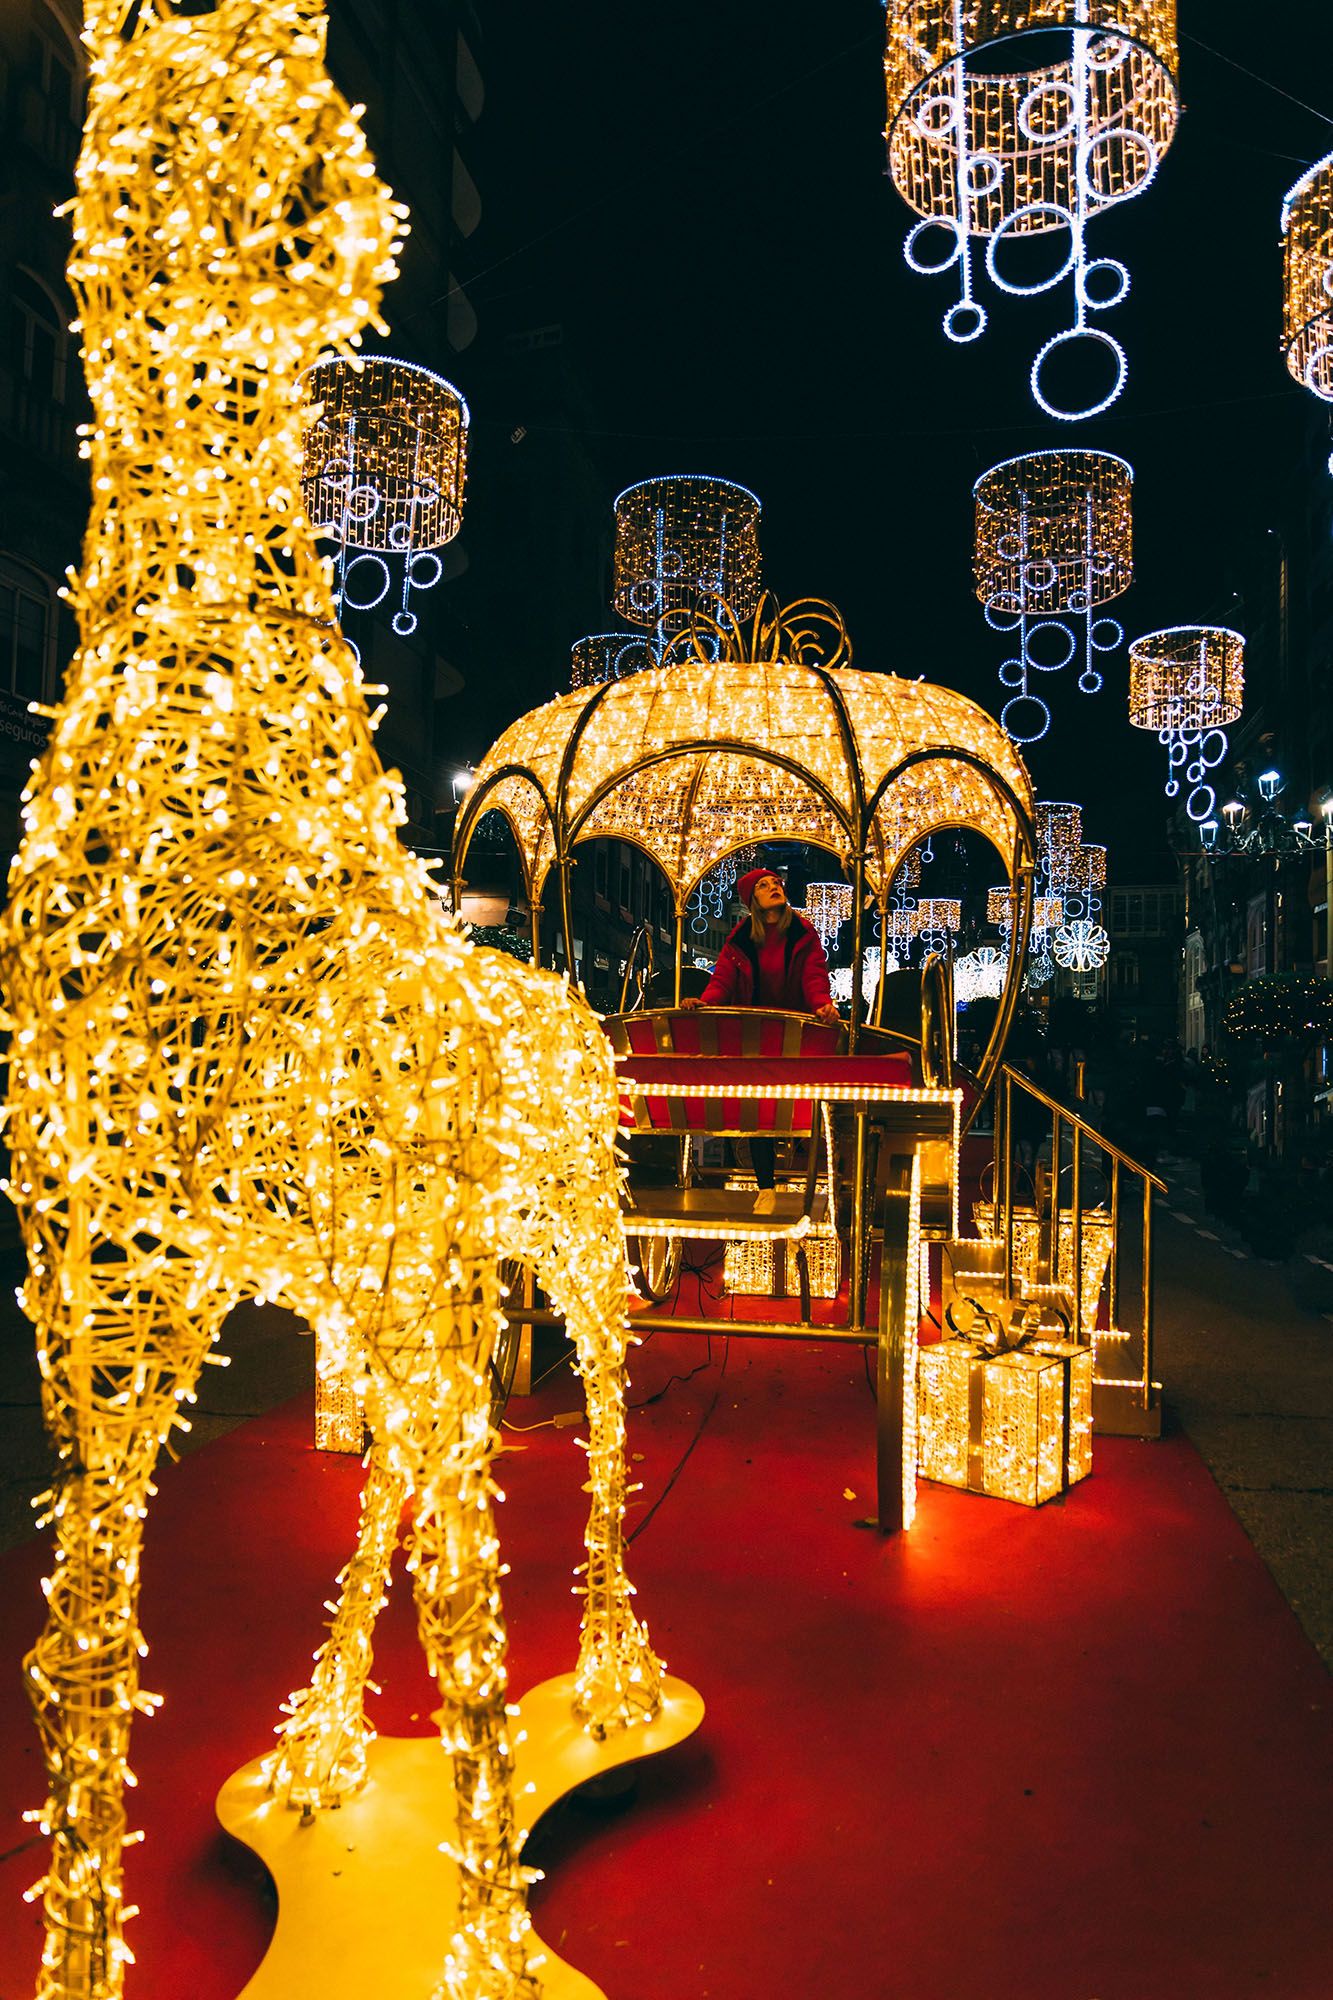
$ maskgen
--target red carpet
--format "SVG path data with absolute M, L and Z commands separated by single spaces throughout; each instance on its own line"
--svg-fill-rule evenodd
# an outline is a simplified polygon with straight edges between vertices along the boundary
M 1329 1688 L 1319 1661 L 1188 1443 L 1100 1440 L 1093 1479 L 1038 1513 L 925 1485 L 916 1528 L 892 1544 L 852 1525 L 872 1504 L 873 1406 L 859 1358 L 827 1348 L 739 1342 L 632 1420 L 643 1519 L 717 1396 L 699 1443 L 630 1555 L 656 1646 L 709 1703 L 701 1733 L 642 1773 L 636 1798 L 614 1809 L 567 1802 L 538 1831 L 530 1857 L 549 1871 L 535 1904 L 543 1933 L 618 2000 L 1074 2000 L 1329 2000 Z M 262 1869 L 215 1829 L 211 1799 L 224 1776 L 265 1746 L 280 1700 L 303 1679 L 333 1575 L 350 1547 L 361 1468 L 310 1451 L 308 1409 L 298 1404 L 249 1424 L 163 1475 L 145 1561 L 149 1682 L 169 1700 L 135 1735 L 139 1819 L 149 1838 L 130 1858 L 136 2000 L 231 2000 L 263 1952 L 272 1909 Z M 568 1431 L 517 1436 L 502 1475 L 514 1690 L 573 1663 L 583 1462 Z M 33 1545 L 0 1560 L 4 1637 L 0 1693 L 0 2000 L 29 1995 L 38 1951 L 36 1920 L 18 1899 L 42 1865 L 18 1814 L 41 1798 L 38 1758 L 15 1666 L 37 1623 L 43 1551 Z M 397 1585 L 377 1656 L 380 1728 L 422 1734 L 431 1703 L 404 1591 Z M 635 1400 L 706 1357 L 702 1343 L 659 1336 L 636 1357 Z M 514 1410 L 521 1421 L 572 1406 L 567 1380 Z

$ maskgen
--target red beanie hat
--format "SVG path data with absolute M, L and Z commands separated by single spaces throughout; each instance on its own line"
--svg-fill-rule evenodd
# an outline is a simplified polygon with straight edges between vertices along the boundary
M 736 893 L 741 902 L 748 908 L 752 900 L 754 892 L 759 882 L 769 876 L 776 876 L 776 871 L 769 867 L 760 867 L 748 871 L 739 877 L 736 886 Z

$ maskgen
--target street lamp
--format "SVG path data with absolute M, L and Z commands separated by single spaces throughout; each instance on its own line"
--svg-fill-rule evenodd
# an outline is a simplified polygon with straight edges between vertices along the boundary
M 1258 775 L 1256 782 L 1260 794 L 1266 803 L 1271 803 L 1282 786 L 1281 774 L 1275 769 L 1271 769 Z

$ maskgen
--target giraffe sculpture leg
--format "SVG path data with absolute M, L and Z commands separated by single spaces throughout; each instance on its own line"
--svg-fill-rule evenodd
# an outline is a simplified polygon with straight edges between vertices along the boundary
M 506 2000 L 536 2000 L 540 1992 L 525 1894 L 532 1874 L 518 1859 L 527 1828 L 517 1821 L 507 1706 L 506 1630 L 499 1588 L 501 1569 L 494 1519 L 488 1408 L 477 1398 L 468 1409 L 454 1397 L 442 1415 L 451 1441 L 419 1489 L 410 1546 L 420 1636 L 441 1695 L 441 1741 L 452 1762 L 456 1819 L 452 1855 L 459 1872 L 458 1922 L 435 2000 L 474 2000 L 478 1994 L 504 1994 Z
M 160 1253 L 89 1258 L 85 1215 L 75 1213 L 65 1245 L 30 1246 L 33 1266 L 24 1301 L 38 1325 L 48 1426 L 59 1455 L 52 1502 L 55 1548 L 45 1627 L 24 1665 L 50 1784 L 41 1824 L 53 1843 L 42 1891 L 47 1931 L 37 2000 L 100 2000 L 120 1992 L 125 1960 L 122 1852 L 135 1835 L 127 1833 L 124 1799 L 132 1718 L 158 1704 L 140 1685 L 139 1569 L 143 1527 L 157 1454 L 225 1317 L 226 1300 L 198 1309 L 196 1275 L 184 1260 L 172 1260 L 168 1292 Z
M 341 1806 L 365 1781 L 367 1749 L 374 1733 L 365 1717 L 364 1700 L 372 1663 L 374 1622 L 387 1597 L 391 1560 L 399 1539 L 400 1516 L 410 1488 L 400 1461 L 381 1443 L 369 1453 L 367 1482 L 362 1494 L 357 1547 L 339 1576 L 339 1597 L 329 1634 L 315 1655 L 315 1669 L 309 1688 L 291 1698 L 278 1747 L 268 1761 L 266 1774 L 275 1796 L 295 1807 Z

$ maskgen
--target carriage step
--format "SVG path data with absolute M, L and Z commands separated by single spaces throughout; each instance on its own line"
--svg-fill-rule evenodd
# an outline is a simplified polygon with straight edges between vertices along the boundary
M 642 1188 L 626 1190 L 622 1207 L 626 1231 L 630 1234 L 688 1236 L 694 1233 L 712 1235 L 793 1237 L 823 1222 L 828 1205 L 822 1192 L 817 1194 L 807 1215 L 802 1192 L 699 1188 L 676 1190 Z

